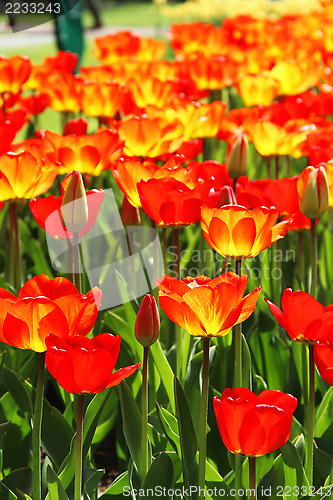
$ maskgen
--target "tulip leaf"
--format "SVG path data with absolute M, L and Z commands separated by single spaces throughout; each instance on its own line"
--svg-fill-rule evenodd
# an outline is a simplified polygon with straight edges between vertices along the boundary
M 16 403 L 9 392 L 7 392 L 0 398 L 0 420 L 5 421 L 11 421 L 4 438 L 3 447 L 3 470 L 12 470 L 26 467 L 29 462 L 29 459 L 31 447 L 31 439 L 32 435 L 30 422 L 22 415 L 22 411 L 18 408 Z
M 132 394 L 125 381 L 123 381 L 117 386 L 123 419 L 123 429 L 126 440 L 133 462 L 141 478 L 143 475 L 141 467 L 142 460 L 141 451 L 141 415 Z
M 33 411 L 33 407 L 31 399 L 29 394 L 24 385 L 16 373 L 3 365 L 1 375 L 2 381 L 16 403 L 19 409 L 29 418 L 32 416 Z
M 198 481 L 198 463 L 196 459 L 197 448 L 197 440 L 188 402 L 186 395 L 181 385 L 175 376 L 175 391 L 176 411 L 179 429 L 180 440 L 182 455 L 183 470 L 184 482 L 186 486 L 197 485 Z M 198 497 L 195 494 L 193 498 Z
M 171 500 L 172 496 L 166 494 L 168 490 L 172 489 L 174 477 L 172 461 L 166 453 L 162 452 L 153 462 L 150 467 L 147 473 L 146 477 L 142 486 L 142 489 L 149 494 L 148 489 L 154 490 L 156 496 L 160 496 L 163 492 L 163 497 Z
M 108 389 L 103 391 L 100 393 L 96 394 L 90 402 L 85 412 L 83 426 L 83 457 L 87 454 L 91 444 L 100 416 L 112 389 Z
M 281 448 L 281 453 L 282 459 L 285 465 L 289 468 L 295 469 L 296 473 L 297 481 L 296 485 L 300 487 L 304 485 L 308 485 L 308 481 L 301 461 L 300 456 L 297 449 L 295 445 L 289 441 Z M 289 484 L 287 480 L 286 479 L 286 484 Z
M 124 491 L 125 487 L 129 492 L 129 489 L 128 472 L 126 471 L 117 477 L 108 488 L 99 498 L 99 500 L 106 500 L 110 498 L 111 497 L 113 497 L 113 500 L 123 500 L 124 496 Z
M 174 375 L 170 365 L 164 354 L 159 340 L 158 340 L 150 347 L 150 351 L 153 357 L 155 365 L 161 378 L 163 384 L 166 391 L 172 412 L 175 413 L 174 392 L 173 388 L 174 386 Z
M 157 414 L 164 431 L 171 445 L 180 458 L 181 455 L 180 440 L 178 432 L 178 423 L 176 418 L 163 407 L 156 402 L 156 406 Z
M 0 496 L 1 500 L 18 500 L 18 498 L 14 493 L 1 483 L 0 484 Z
M 44 399 L 43 408 L 42 431 L 42 445 L 47 454 L 48 454 L 57 468 L 59 468 L 69 451 L 72 438 L 74 434 L 74 431 L 70 425 L 61 413 L 57 409 L 53 407 Z
M 6 433 L 8 429 L 11 424 L 11 422 L 9 421 L 0 424 L 0 449 L 2 449 L 3 443 L 3 441 L 5 437 Z
M 333 398 L 333 386 L 328 389 L 328 390 L 324 396 L 316 412 L 315 423 L 315 428 L 314 435 L 317 437 L 321 437 L 327 430 L 333 421 L 333 404 L 332 406 Z
M 32 470 L 29 468 L 20 468 L 22 469 L 17 469 L 13 471 L 4 478 L 0 483 L 7 487 L 16 494 L 17 494 L 16 490 L 20 490 L 26 493 L 30 493 L 32 489 Z
M 314 477 L 316 480 L 316 486 L 322 485 L 326 479 L 328 475 L 330 475 L 332 471 L 333 461 L 332 456 L 326 453 L 318 448 L 314 448 L 314 467 L 313 469 L 314 473 Z M 332 449 L 330 446 L 330 452 Z
M 84 487 L 83 488 L 88 500 L 94 500 L 97 489 L 100 482 L 105 472 L 104 470 L 100 470 L 85 468 L 83 468 L 83 477 L 82 479 Z
M 47 469 L 48 492 L 47 498 L 50 500 L 69 500 L 67 495 L 62 485 L 60 480 L 57 475 L 50 466 Z

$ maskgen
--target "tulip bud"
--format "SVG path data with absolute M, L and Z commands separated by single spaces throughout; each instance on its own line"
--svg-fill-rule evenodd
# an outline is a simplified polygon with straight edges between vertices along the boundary
M 322 166 L 315 167 L 307 166 L 300 175 L 297 182 L 297 187 L 299 199 L 299 206 L 302 213 L 311 219 L 316 219 L 325 213 L 328 209 L 329 193 L 329 187 L 325 168 Z
M 245 133 L 243 131 L 239 131 L 235 136 L 234 140 L 228 147 L 226 159 L 226 165 L 228 172 L 231 177 L 235 179 L 242 175 L 245 175 L 247 170 L 248 162 L 249 149 L 248 140 Z
M 122 223 L 126 226 L 132 226 L 139 225 L 141 224 L 141 220 L 139 211 L 138 207 L 135 207 L 130 204 L 126 196 L 125 196 L 122 203 L 121 210 L 121 215 Z
M 65 126 L 64 131 L 64 135 L 86 135 L 87 133 L 88 124 L 88 120 L 80 118 L 76 119 L 73 119 L 68 121 Z
M 61 215 L 63 223 L 67 229 L 74 233 L 78 234 L 85 226 L 88 220 L 88 207 L 86 194 L 81 174 L 77 171 L 73 171 L 69 182 L 64 193 L 61 208 Z
M 138 312 L 135 324 L 135 336 L 138 342 L 144 347 L 148 347 L 152 345 L 157 339 L 159 335 L 160 329 L 160 322 L 159 313 L 156 302 L 155 298 L 151 295 L 147 294 L 144 298 Z

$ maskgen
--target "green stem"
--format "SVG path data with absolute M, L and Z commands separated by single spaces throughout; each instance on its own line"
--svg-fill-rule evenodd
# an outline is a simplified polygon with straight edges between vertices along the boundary
M 178 380 L 182 383 L 183 379 L 182 367 L 183 343 L 183 339 L 184 333 L 177 323 L 175 326 L 176 344 L 177 371 Z M 175 250 L 175 277 L 180 280 L 180 252 L 179 233 L 179 229 L 173 229 L 173 246 Z
M 141 437 L 142 441 L 142 472 L 143 476 L 142 479 L 143 481 L 148 471 L 148 436 L 147 438 L 148 430 L 148 363 L 149 347 L 144 347 L 143 356 L 142 384 L 142 433 Z
M 314 345 L 308 345 L 309 353 L 309 409 L 308 413 L 307 444 L 307 449 L 305 465 L 305 469 L 310 486 L 310 488 L 313 484 L 313 451 L 314 429 L 315 407 L 315 366 L 313 353 L 314 351 Z
M 42 422 L 43 400 L 44 384 L 45 362 L 45 353 L 38 353 L 38 368 L 36 392 L 34 413 L 33 416 L 33 431 L 32 435 L 33 445 L 33 455 L 32 459 L 33 463 L 33 491 L 32 496 L 34 500 L 41 500 L 41 462 L 40 458 L 41 440 L 41 428 Z
M 316 230 L 315 219 L 311 219 L 311 290 L 311 294 L 314 298 L 316 297 L 317 281 L 317 249 Z
M 300 279 L 303 289 L 305 288 L 305 273 L 304 252 L 304 245 L 303 238 L 304 232 L 299 230 L 298 235 L 298 242 L 299 262 L 299 271 Z
M 22 275 L 21 266 L 20 236 L 19 232 L 18 219 L 17 203 L 13 202 L 9 204 L 10 228 L 10 275 L 11 283 L 18 291 L 21 287 L 21 273 Z
M 82 284 L 81 280 L 80 263 L 80 255 L 79 238 L 78 233 L 73 233 L 73 266 L 74 280 L 74 284 L 80 293 L 82 293 Z
M 234 387 L 242 387 L 242 334 L 241 330 L 242 328 L 241 324 L 237 324 L 239 325 L 235 325 L 234 333 L 235 337 L 235 364 Z M 239 455 L 235 455 L 235 487 L 237 496 L 237 500 L 239 497 L 238 492 L 241 488 L 241 458 Z M 236 259 L 235 268 L 236 266 L 236 274 L 241 275 L 241 271 L 242 263 L 241 259 Z
M 208 412 L 208 398 L 209 376 L 209 338 L 203 338 L 203 356 L 202 379 L 202 390 L 200 410 L 199 446 L 199 460 L 198 481 L 200 496 L 199 494 L 199 499 L 204 499 L 205 477 L 206 451 L 207 416 Z
M 234 331 L 235 335 L 235 367 L 234 384 L 236 388 L 242 386 L 242 339 L 241 324 L 237 324 Z M 241 269 L 242 263 L 241 259 L 236 259 L 236 274 L 241 277 Z
M 249 480 L 250 496 L 250 500 L 256 500 L 257 496 L 256 487 L 256 457 L 250 457 L 248 458 L 249 462 Z
M 75 475 L 74 496 L 74 500 L 81 500 L 82 478 L 82 442 L 83 426 L 84 404 L 84 395 L 79 393 L 77 401 L 77 411 L 76 434 L 76 439 L 75 462 Z
M 308 378 L 309 374 L 308 365 L 308 357 L 307 348 L 306 344 L 302 343 L 301 345 L 302 351 L 302 387 L 304 406 L 304 426 L 306 430 L 308 428 L 309 406 L 309 389 Z

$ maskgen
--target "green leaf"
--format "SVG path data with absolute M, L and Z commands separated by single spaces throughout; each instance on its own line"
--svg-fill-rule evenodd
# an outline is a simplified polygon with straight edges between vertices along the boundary
M 32 491 L 32 471 L 29 467 L 15 470 L 6 476 L 1 482 L 5 486 L 16 494 L 16 490 L 20 490 L 28 494 Z
M 184 483 L 188 486 L 198 484 L 198 463 L 196 459 L 197 448 L 198 449 L 196 436 L 187 398 L 181 385 L 175 376 L 175 391 L 176 411 L 178 423 L 182 455 Z M 197 498 L 196 494 L 193 498 Z
M 3 365 L 1 374 L 2 378 L 2 381 L 16 403 L 19 409 L 29 418 L 33 415 L 33 407 L 31 399 L 29 394 L 26 389 L 26 388 L 16 373 Z
M 85 412 L 83 426 L 83 457 L 87 454 L 91 444 L 100 416 L 112 389 L 107 389 L 95 395 L 89 404 Z
M 152 355 L 159 374 L 161 378 L 163 384 L 166 391 L 172 412 L 175 413 L 174 392 L 174 374 L 169 363 L 166 358 L 161 347 L 159 340 L 158 340 L 150 347 L 150 351 Z
M 42 447 L 50 457 L 58 469 L 69 452 L 71 441 L 74 435 L 74 431 L 73 429 L 64 417 L 57 409 L 53 407 L 44 399 L 43 408 L 42 431 Z
M 4 439 L 7 431 L 11 423 L 12 422 L 8 421 L 0 424 L 0 449 L 2 449 Z
M 333 393 L 333 386 L 328 389 L 328 390 L 322 400 L 316 412 L 315 423 L 315 429 L 314 433 L 315 437 L 321 437 L 333 422 L 333 397 L 332 399 Z
M 104 470 L 89 469 L 85 468 L 83 470 L 83 480 L 84 490 L 87 496 L 87 500 L 94 500 L 98 487 L 98 485 L 103 476 L 105 472 Z
M 157 414 L 162 426 L 164 431 L 171 445 L 180 458 L 181 455 L 180 438 L 178 432 L 178 423 L 176 418 L 167 410 L 156 402 L 156 406 Z
M 100 500 L 106 500 L 110 498 L 111 497 L 113 497 L 113 500 L 123 500 L 124 496 L 123 493 L 125 488 L 127 488 L 129 492 L 129 487 L 128 472 L 126 471 L 119 476 L 114 480 L 110 486 L 103 494 L 99 499 Z
M 143 477 L 143 473 L 141 467 L 141 433 L 142 435 L 141 426 L 141 415 L 132 394 L 125 381 L 123 381 L 117 386 L 122 413 L 123 421 L 123 429 L 126 440 L 133 462 L 140 477 Z
M 19 498 L 5 486 L 1 483 L 0 484 L 0 496 L 1 500 L 16 500 Z
M 309 486 L 307 478 L 301 461 L 300 456 L 295 445 L 289 441 L 281 448 L 281 453 L 283 462 L 290 468 L 296 469 L 297 485 L 299 487 L 304 485 Z M 287 480 L 285 484 L 288 484 Z M 296 440 L 297 442 L 297 437 Z
M 49 490 L 47 497 L 50 500 L 69 500 L 67 495 L 58 477 L 51 467 L 47 467 L 47 471 L 48 490 Z
M 156 497 L 159 496 L 159 492 L 164 492 L 164 487 L 167 493 L 167 491 L 173 488 L 173 479 L 174 477 L 172 461 L 171 460 L 166 453 L 162 452 L 153 462 L 148 471 L 142 487 L 146 492 L 149 488 L 156 492 Z M 163 494 L 163 498 L 171 500 L 172 496 L 166 495 L 168 494 Z

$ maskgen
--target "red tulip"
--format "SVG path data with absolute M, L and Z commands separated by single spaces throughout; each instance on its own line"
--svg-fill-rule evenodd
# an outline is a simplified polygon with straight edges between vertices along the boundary
M 333 340 L 332 329 L 330 332 L 330 336 L 320 340 L 315 343 L 314 352 L 314 359 L 318 370 L 324 381 L 333 386 Z
M 289 287 L 283 293 L 281 300 L 282 310 L 274 304 L 265 298 L 270 310 L 282 328 L 286 330 L 288 334 L 293 340 L 305 343 L 312 343 L 319 339 L 319 327 L 322 323 L 324 313 L 328 314 L 328 311 L 332 311 L 333 305 L 326 307 L 324 306 L 309 294 L 303 291 L 297 291 L 293 292 Z
M 26 282 L 20 290 L 17 299 L 12 293 L 0 288 L 0 341 L 22 349 L 30 349 L 40 353 L 46 350 L 45 338 L 50 332 L 58 336 L 87 335 L 93 326 L 98 314 L 98 309 L 101 299 L 101 291 L 96 287 L 86 294 L 80 294 L 75 286 L 68 279 L 61 277 L 51 279 L 45 275 L 37 275 Z
M 200 218 L 200 209 L 202 205 L 207 198 L 210 190 L 211 184 L 207 182 L 198 183 L 197 187 L 191 189 L 184 183 L 172 178 L 164 179 L 150 179 L 146 181 L 141 180 L 137 185 L 143 210 L 152 219 L 160 226 L 178 228 L 197 222 Z
M 298 403 L 294 396 L 275 390 L 265 390 L 258 396 L 246 388 L 239 387 L 232 389 L 226 388 L 219 399 L 216 395 L 213 399 L 215 415 L 222 440 L 229 451 L 236 454 L 257 457 L 275 451 L 286 443 L 290 437 L 293 414 Z
M 70 393 L 82 394 L 87 393 L 98 393 L 107 388 L 113 387 L 132 374 L 138 368 L 139 364 L 128 366 L 120 369 L 112 373 L 117 361 L 120 349 L 121 337 L 107 333 L 103 333 L 91 339 L 86 337 L 76 335 L 72 337 L 68 336 L 60 338 L 52 334 L 48 335 L 46 339 L 46 344 L 47 350 L 45 360 L 47 369 L 50 373 L 58 382 L 63 389 Z
M 151 346 L 157 339 L 159 335 L 160 331 L 160 320 L 159 313 L 156 302 L 155 298 L 151 295 L 147 293 L 144 298 L 139 309 L 136 320 L 135 325 L 135 336 L 137 340 L 142 346 L 147 347 Z

